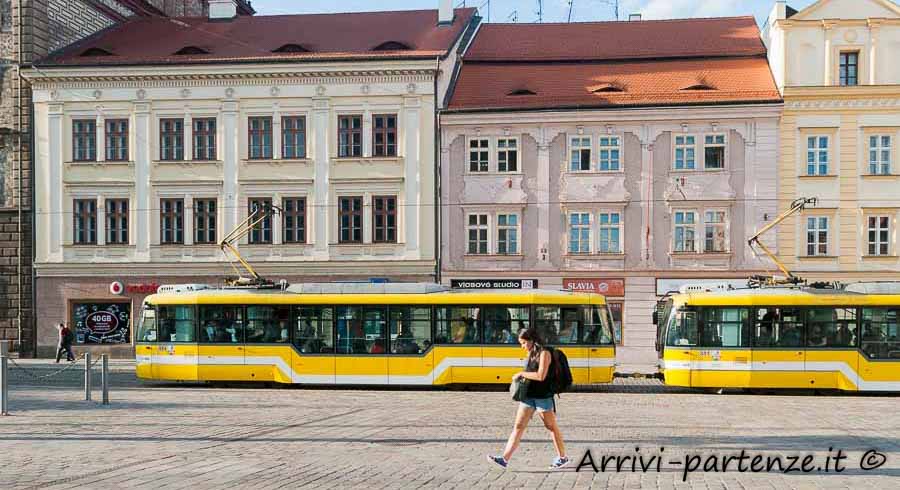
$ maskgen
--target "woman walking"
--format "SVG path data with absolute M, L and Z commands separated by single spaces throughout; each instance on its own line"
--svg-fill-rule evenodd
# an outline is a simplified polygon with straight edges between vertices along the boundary
M 548 374 L 553 361 L 550 350 L 546 347 L 535 328 L 520 330 L 518 337 L 519 344 L 528 354 L 524 371 L 515 374 L 512 380 L 526 379 L 528 383 L 526 399 L 520 402 L 516 415 L 515 424 L 502 456 L 489 455 L 488 459 L 505 469 L 518 447 L 530 420 L 536 411 L 547 429 L 551 432 L 553 444 L 558 456 L 549 467 L 553 469 L 564 468 L 570 461 L 566 454 L 563 438 L 556 419 L 555 404 Z

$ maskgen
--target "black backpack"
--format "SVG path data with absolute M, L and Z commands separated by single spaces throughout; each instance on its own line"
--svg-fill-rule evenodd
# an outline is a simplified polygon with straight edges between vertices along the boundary
M 559 394 L 570 390 L 573 384 L 573 377 L 569 365 L 567 357 L 562 350 L 554 348 L 547 348 L 551 351 L 552 360 L 548 375 L 550 379 L 550 385 L 551 389 L 554 394 Z

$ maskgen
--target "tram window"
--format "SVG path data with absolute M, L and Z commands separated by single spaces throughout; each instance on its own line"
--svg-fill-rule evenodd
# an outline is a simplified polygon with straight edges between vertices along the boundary
M 139 335 L 140 342 L 156 342 L 158 338 L 157 334 L 156 315 L 156 309 L 152 307 L 145 307 L 143 310 Z
M 304 306 L 295 308 L 296 321 L 294 322 L 296 330 L 294 340 L 296 347 L 303 353 L 334 353 L 333 312 L 332 307 L 316 306 Z
M 605 345 L 614 344 L 613 329 L 613 325 L 611 316 L 607 307 L 605 306 L 586 306 L 580 307 L 582 317 L 583 333 L 582 343 L 590 345 Z
M 207 305 L 201 305 L 200 310 L 200 324 L 199 339 L 201 343 L 226 343 L 235 344 L 244 342 L 244 322 L 243 307 L 239 306 Z
M 684 311 L 678 311 L 673 315 L 668 328 L 667 343 L 668 346 L 696 346 L 698 335 L 697 312 L 686 310 Z
M 373 354 L 383 354 L 387 353 L 386 342 L 386 334 L 388 321 L 385 307 L 366 307 L 364 310 L 364 320 L 363 327 L 366 345 L 366 353 Z
M 754 345 L 758 347 L 804 347 L 804 332 L 803 311 L 798 308 L 767 307 L 756 310 L 754 325 Z
M 431 324 L 431 307 L 404 307 L 390 307 L 390 335 L 391 353 L 398 354 L 417 354 L 425 352 L 432 345 Z
M 549 344 L 574 344 L 578 342 L 579 321 L 576 310 L 569 310 L 572 314 L 568 315 L 566 319 L 561 322 L 561 310 L 559 306 L 535 306 L 535 314 L 534 323 L 541 337 Z
M 862 308 L 862 319 L 861 347 L 866 356 L 873 359 L 900 359 L 900 308 Z
M 192 305 L 173 305 L 171 306 L 162 306 L 158 307 L 157 321 L 158 323 L 158 338 L 160 342 L 196 342 L 196 336 L 195 307 Z
M 437 317 L 435 343 L 454 344 L 474 344 L 480 342 L 479 327 L 479 308 L 467 307 L 441 307 L 437 309 Z
M 854 345 L 857 332 L 856 308 L 812 308 L 807 311 L 807 347 L 850 347 Z
M 510 344 L 517 343 L 517 339 L 519 330 L 528 328 L 530 324 L 529 319 L 530 313 L 528 307 L 485 306 L 481 310 L 485 344 Z
M 750 334 L 747 326 L 749 315 L 748 310 L 743 308 L 703 308 L 700 312 L 698 327 L 701 347 L 750 347 Z
M 290 306 L 253 305 L 247 307 L 247 318 L 246 343 L 284 343 L 288 342 L 290 329 L 289 325 L 290 311 Z

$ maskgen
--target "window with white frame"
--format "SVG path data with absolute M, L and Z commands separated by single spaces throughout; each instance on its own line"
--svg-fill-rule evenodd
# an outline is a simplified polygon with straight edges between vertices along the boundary
M 828 175 L 829 159 L 828 151 L 829 151 L 829 136 L 807 136 L 807 171 L 806 175 Z
M 882 256 L 889 255 L 890 251 L 890 216 L 868 216 L 868 255 L 878 255 Z
M 696 211 L 676 211 L 674 214 L 674 252 L 697 252 L 697 247 L 696 237 L 697 215 Z
M 591 171 L 591 137 L 577 136 L 570 138 L 570 171 Z
M 891 135 L 871 135 L 869 138 L 869 172 L 873 175 L 889 175 L 891 172 Z
M 704 169 L 711 170 L 720 170 L 725 168 L 725 135 L 720 134 L 716 135 L 706 135 L 704 141 Z
M 584 212 L 571 212 L 569 215 L 569 253 L 573 254 L 590 253 L 591 249 L 591 214 Z
M 519 253 L 518 240 L 518 229 L 519 223 L 517 214 L 498 214 L 496 218 L 497 222 L 497 254 L 504 255 L 508 254 L 513 255 Z
M 617 212 L 602 212 L 598 214 L 599 238 L 599 253 L 621 253 L 621 215 Z
M 704 246 L 703 251 L 707 253 L 728 252 L 728 243 L 726 230 L 727 228 L 727 218 L 726 211 L 722 210 L 706 210 L 704 213 Z
M 692 170 L 696 168 L 696 141 L 695 136 L 683 135 L 675 136 L 674 155 L 675 153 L 674 168 L 677 170 Z
M 497 140 L 498 172 L 518 172 L 518 155 L 517 138 L 501 138 Z
M 475 173 L 480 172 L 489 172 L 489 140 L 484 138 L 479 139 L 473 139 L 469 140 L 469 172 Z
M 489 223 L 487 214 L 469 214 L 467 218 L 467 222 L 468 244 L 467 253 L 475 255 L 480 254 L 489 254 Z
M 621 151 L 620 146 L 620 139 L 616 136 L 604 137 L 599 138 L 599 156 L 598 163 L 600 171 L 616 171 L 620 170 L 620 155 Z
M 824 256 L 828 255 L 829 218 L 822 216 L 807 217 L 806 231 L 807 233 L 807 256 Z

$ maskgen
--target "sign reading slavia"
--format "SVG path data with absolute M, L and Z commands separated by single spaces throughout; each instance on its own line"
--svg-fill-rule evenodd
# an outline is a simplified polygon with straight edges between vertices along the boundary
M 451 288 L 456 289 L 536 289 L 538 286 L 538 280 L 534 279 L 451 279 Z

